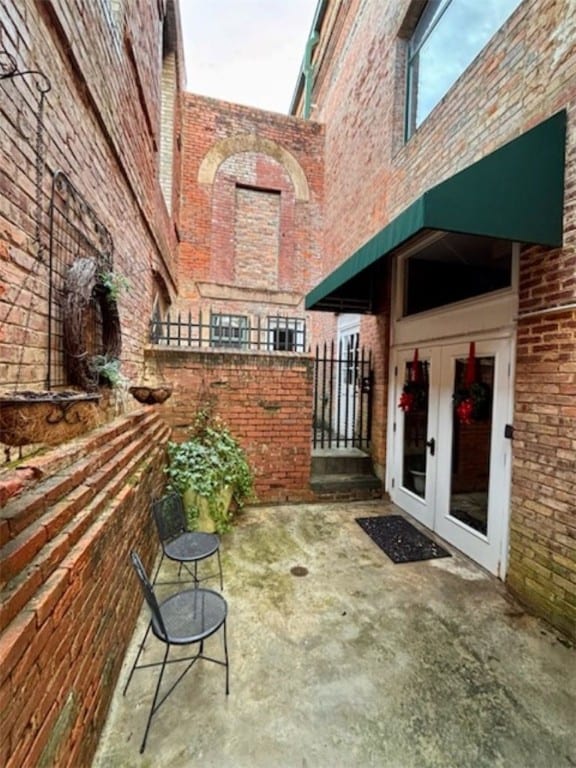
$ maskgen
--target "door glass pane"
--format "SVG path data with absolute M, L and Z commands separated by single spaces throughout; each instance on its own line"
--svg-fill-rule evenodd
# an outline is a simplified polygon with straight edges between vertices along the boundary
M 428 361 L 411 361 L 405 363 L 403 392 L 399 403 L 404 413 L 404 424 L 402 485 L 406 489 L 424 498 L 425 494 L 426 465 L 427 451 L 426 442 L 427 436 L 429 380 Z
M 466 377 L 469 367 L 467 358 L 456 360 L 454 388 L 456 395 L 454 412 L 451 479 L 450 516 L 479 532 L 486 535 L 488 527 L 488 502 L 491 434 L 494 375 L 494 357 L 481 357 L 474 360 L 474 380 L 472 384 L 466 384 Z

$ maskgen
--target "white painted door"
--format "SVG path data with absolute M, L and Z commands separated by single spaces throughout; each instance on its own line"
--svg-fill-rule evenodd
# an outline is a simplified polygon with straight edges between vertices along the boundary
M 335 412 L 333 416 L 333 429 L 338 436 L 344 438 L 345 443 L 352 443 L 356 418 L 356 412 L 358 404 L 357 388 L 358 382 L 359 326 L 359 315 L 340 315 L 338 325 L 338 357 L 341 363 L 337 366 L 335 387 L 337 395 Z
M 475 343 L 474 367 L 475 375 L 475 411 L 469 423 L 463 423 L 456 412 L 453 394 L 464 383 L 470 350 L 469 342 L 454 343 L 418 348 L 419 385 L 406 388 L 417 395 L 408 404 L 407 410 L 398 407 L 404 387 L 414 369 L 414 350 L 397 351 L 394 369 L 396 373 L 394 426 L 392 436 L 393 461 L 389 486 L 392 500 L 426 526 L 491 572 L 503 577 L 505 573 L 509 506 L 511 446 L 506 430 L 511 408 L 511 387 L 510 376 L 511 344 L 508 339 L 485 339 Z

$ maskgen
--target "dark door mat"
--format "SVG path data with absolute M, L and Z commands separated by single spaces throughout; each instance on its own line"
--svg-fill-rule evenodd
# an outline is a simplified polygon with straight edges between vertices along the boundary
M 387 515 L 371 517 L 356 518 L 356 521 L 381 549 L 396 563 L 410 562 L 452 556 L 449 552 L 418 530 L 408 521 L 400 515 Z

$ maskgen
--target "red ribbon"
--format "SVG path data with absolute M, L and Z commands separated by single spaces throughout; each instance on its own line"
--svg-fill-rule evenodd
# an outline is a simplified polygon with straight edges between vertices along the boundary
M 475 348 L 475 342 L 470 342 L 469 353 L 465 375 L 464 380 L 464 385 L 468 388 L 475 382 L 476 378 L 476 371 Z

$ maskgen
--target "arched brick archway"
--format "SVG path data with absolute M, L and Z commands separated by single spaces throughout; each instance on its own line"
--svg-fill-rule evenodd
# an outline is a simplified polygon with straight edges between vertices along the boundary
M 244 152 L 252 152 L 264 154 L 272 158 L 282 165 L 288 174 L 293 184 L 295 201 L 309 201 L 309 189 L 306 177 L 298 161 L 284 148 L 272 140 L 250 134 L 245 134 L 226 138 L 216 143 L 205 156 L 200 166 L 198 174 L 198 183 L 203 184 L 212 184 L 221 163 L 230 156 Z

